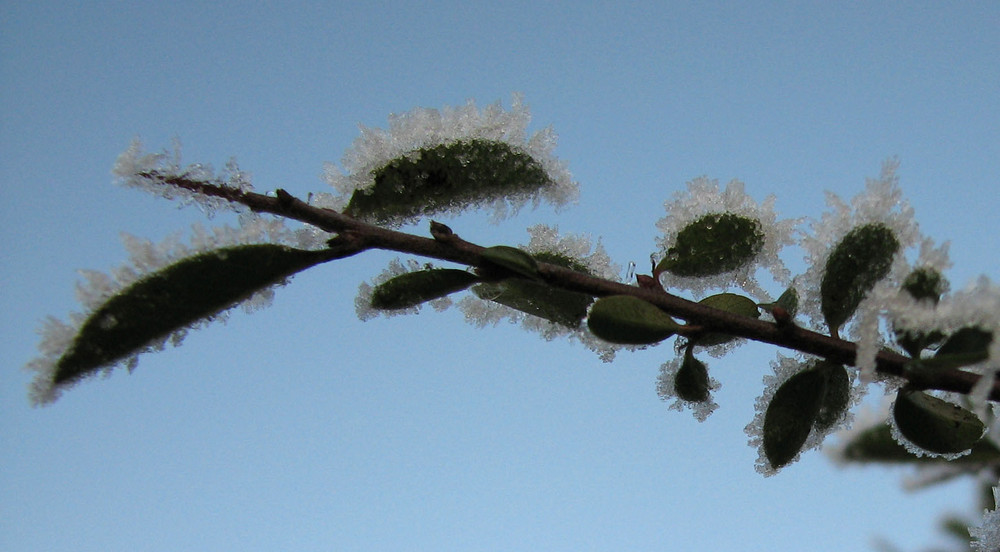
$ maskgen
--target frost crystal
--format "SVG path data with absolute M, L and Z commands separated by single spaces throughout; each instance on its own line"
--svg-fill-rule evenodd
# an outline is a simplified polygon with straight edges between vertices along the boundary
M 980 525 L 968 528 L 972 539 L 971 544 L 971 549 L 975 552 L 995 552 L 1000 549 L 1000 507 L 994 510 L 986 510 Z M 1000 504 L 1000 487 L 994 487 L 993 492 L 994 504 Z
M 70 313 L 68 324 L 51 317 L 45 320 L 40 330 L 39 356 L 28 363 L 26 368 L 35 373 L 34 381 L 30 384 L 29 397 L 34 405 L 53 403 L 67 385 L 54 386 L 52 382 L 58 361 L 70 348 L 76 335 L 88 317 L 111 297 L 150 273 L 159 270 L 187 257 L 222 247 L 258 243 L 269 243 L 302 246 L 301 235 L 286 228 L 281 220 L 260 217 L 252 214 L 242 215 L 240 228 L 219 227 L 209 230 L 200 225 L 194 225 L 189 244 L 185 245 L 177 235 L 171 236 L 158 244 L 126 234 L 121 237 L 129 254 L 129 262 L 113 270 L 111 274 L 88 270 L 81 271 L 82 281 L 77 284 L 76 295 L 85 312 Z M 240 304 L 247 313 L 268 306 L 273 296 L 273 289 L 264 289 Z M 148 346 L 146 351 L 161 350 L 167 342 L 177 346 L 190 327 L 177 331 Z M 102 370 L 108 374 L 115 366 L 121 365 L 133 370 L 137 362 L 136 354 Z M 227 313 L 218 313 L 214 318 L 224 320 Z M 207 324 L 211 320 L 201 320 L 195 327 Z M 107 324 L 114 324 L 115 320 L 108 320 Z
M 192 164 L 185 167 L 181 166 L 180 145 L 176 143 L 172 155 L 166 152 L 150 153 L 144 151 L 141 141 L 137 139 L 130 144 L 129 148 L 118 157 L 112 172 L 120 185 L 136 188 L 164 198 L 177 201 L 183 205 L 196 204 L 207 214 L 211 215 L 221 208 L 245 213 L 245 208 L 240 205 L 219 197 L 209 196 L 190 189 L 167 183 L 166 180 L 179 179 L 225 187 L 244 192 L 248 192 L 253 190 L 249 174 L 241 170 L 233 159 L 228 162 L 224 171 L 217 175 L 210 165 L 200 164 Z
M 755 274 L 759 267 L 769 271 L 776 281 L 784 283 L 790 279 L 790 274 L 778 256 L 781 247 L 794 243 L 792 236 L 798 220 L 778 220 L 774 208 L 775 196 L 768 196 L 763 203 L 759 204 L 744 192 L 744 184 L 737 180 L 731 181 L 722 192 L 719 188 L 718 181 L 702 177 L 688 182 L 686 191 L 675 194 L 673 201 L 665 203 L 667 215 L 658 221 L 657 226 L 663 233 L 663 237 L 657 239 L 661 257 L 666 256 L 668 251 L 675 243 L 680 232 L 689 225 L 708 215 L 719 215 L 732 214 L 756 221 L 763 238 L 763 245 L 755 255 L 735 269 L 708 277 L 679 276 L 665 272 L 660 275 L 661 283 L 668 288 L 687 289 L 697 296 L 704 296 L 707 290 L 736 285 L 763 300 L 767 295 L 756 281 Z
M 662 401 L 675 400 L 669 405 L 670 410 L 682 411 L 686 408 L 691 410 L 695 418 L 700 422 L 704 422 L 719 406 L 712 398 L 701 402 L 688 401 L 678 397 L 675 388 L 675 378 L 683 363 L 683 357 L 679 357 L 661 365 L 657 381 L 657 392 Z M 709 378 L 709 391 L 716 391 L 721 388 L 720 382 L 713 378 Z
M 481 110 L 471 101 L 460 107 L 440 110 L 420 108 L 404 113 L 390 116 L 388 130 L 362 127 L 362 134 L 351 146 L 342 159 L 343 170 L 328 162 L 324 172 L 325 180 L 339 193 L 337 197 L 327 196 L 322 199 L 325 207 L 342 210 L 356 190 L 372 190 L 375 184 L 374 174 L 394 160 L 418 155 L 420 151 L 458 142 L 482 141 L 506 144 L 515 152 L 526 154 L 541 166 L 551 183 L 534 193 L 520 197 L 505 196 L 492 198 L 485 207 L 492 209 L 494 220 L 502 219 L 511 211 L 515 211 L 531 199 L 535 205 L 543 198 L 559 207 L 575 200 L 578 194 L 578 188 L 565 165 L 552 154 L 556 142 L 554 133 L 548 128 L 527 137 L 526 128 L 531 116 L 519 96 L 515 95 L 510 111 L 503 110 L 499 102 Z M 449 210 L 454 213 L 467 206 L 458 204 Z M 393 221 L 398 224 L 407 221 Z

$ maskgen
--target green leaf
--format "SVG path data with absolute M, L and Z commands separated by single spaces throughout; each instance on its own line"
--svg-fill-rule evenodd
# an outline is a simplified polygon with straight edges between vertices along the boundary
M 75 380 L 139 352 L 174 332 L 203 319 L 208 319 L 250 297 L 255 293 L 307 268 L 331 259 L 330 252 L 300 250 L 278 245 L 259 244 L 224 248 L 189 257 L 148 275 L 111 297 L 86 319 L 68 350 L 57 362 L 54 380 L 57 384 Z
M 766 303 L 758 305 L 758 306 L 771 312 L 775 307 L 779 307 L 785 310 L 791 319 L 796 315 L 798 306 L 798 293 L 796 289 L 789 286 L 775 302 L 771 303 Z
M 692 277 L 709 276 L 734 270 L 748 262 L 760 252 L 764 244 L 764 237 L 760 222 L 754 219 L 726 212 L 709 214 L 691 223 L 678 232 L 674 245 L 666 251 L 666 256 L 656 266 L 655 273 L 668 272 L 679 276 Z
M 763 447 L 766 458 L 773 468 L 779 468 L 789 463 L 800 451 L 813 427 L 821 408 L 827 384 L 827 377 L 821 370 L 807 369 L 794 375 L 778 388 L 766 410 L 763 428 Z
M 681 327 L 668 315 L 654 305 L 633 296 L 617 295 L 600 298 L 591 307 L 588 318 L 588 326 L 591 332 L 598 337 L 611 343 L 640 345 L 657 343 L 675 334 Z
M 887 424 L 882 423 L 861 432 L 853 437 L 845 446 L 843 450 L 843 458 L 848 461 L 863 463 L 915 463 L 919 464 L 948 462 L 952 463 L 981 465 L 994 464 L 1000 461 L 1000 451 L 987 440 L 980 440 L 973 446 L 970 454 L 951 460 L 927 456 L 917 457 L 900 444 L 892 437 L 890 428 Z
M 471 289 L 481 299 L 494 301 L 519 311 L 551 321 L 573 329 L 578 328 L 587 314 L 587 309 L 595 299 L 590 295 L 557 288 L 538 282 L 520 279 L 509 279 L 501 282 L 478 284 Z
M 500 141 L 473 139 L 466 141 L 462 140 L 410 152 L 371 172 L 375 183 L 372 187 L 354 192 L 345 211 L 348 215 L 382 224 L 394 223 L 470 205 L 476 205 L 493 199 L 527 195 L 553 183 L 541 164 L 528 154 Z
M 468 271 L 455 269 L 428 269 L 402 274 L 375 287 L 371 296 L 371 306 L 376 309 L 393 310 L 409 308 L 465 289 L 478 280 L 478 277 Z
M 840 421 L 850 402 L 850 377 L 845 366 L 823 360 L 816 363 L 814 369 L 818 370 L 823 372 L 827 383 L 821 404 L 814 425 L 820 431 L 825 431 Z
M 699 303 L 703 305 L 735 314 L 752 318 L 759 318 L 760 312 L 756 302 L 749 298 L 741 295 L 730 293 L 721 293 L 703 298 Z M 712 332 L 694 338 L 694 343 L 700 346 L 713 346 L 729 342 L 737 338 L 730 335 Z
M 983 435 L 985 426 L 973 413 L 958 406 L 920 391 L 904 388 L 898 394 L 893 409 L 893 414 L 896 425 L 903 437 L 921 449 L 940 454 L 953 454 L 969 450 Z
M 684 359 L 674 378 L 674 389 L 676 394 L 680 399 L 691 402 L 703 402 L 709 400 L 710 393 L 710 383 L 706 364 L 694 357 L 690 347 L 685 352 Z
M 491 263 L 504 268 L 513 272 L 529 278 L 537 278 L 538 274 L 538 266 L 536 260 L 528 253 L 520 249 L 513 247 L 500 245 L 486 248 L 481 253 L 482 258 Z
M 820 286 L 821 300 L 821 310 L 833 335 L 836 335 L 838 330 L 845 321 L 851 317 L 863 299 L 876 283 L 888 275 L 894 256 L 900 248 L 899 241 L 888 227 L 880 223 L 872 223 L 852 229 L 833 249 L 827 261 Z
M 935 357 L 964 354 L 978 354 L 987 355 L 989 347 L 992 341 L 993 337 L 992 333 L 976 327 L 966 327 L 958 330 L 948 338 L 945 342 L 937 351 Z
M 912 297 L 919 300 L 929 300 L 937 304 L 945 288 L 945 282 L 941 274 L 936 270 L 926 267 L 915 270 L 909 274 L 902 284 L 902 288 Z M 944 338 L 944 334 L 938 331 L 927 332 L 907 330 L 893 329 L 898 344 L 913 358 L 919 358 L 921 351 L 936 346 Z

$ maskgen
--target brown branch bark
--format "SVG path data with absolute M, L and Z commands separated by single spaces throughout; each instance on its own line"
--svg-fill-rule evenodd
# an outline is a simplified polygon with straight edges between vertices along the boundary
M 268 213 L 310 224 L 350 242 L 358 251 L 371 248 L 395 251 L 477 267 L 485 266 L 481 254 L 484 247 L 461 239 L 445 226 L 432 222 L 432 239 L 388 229 L 367 223 L 332 210 L 312 206 L 279 189 L 274 197 L 182 178 L 145 174 L 149 178 L 242 205 L 256 212 Z M 598 297 L 613 295 L 630 295 L 654 304 L 670 315 L 713 332 L 723 333 L 778 346 L 849 365 L 856 364 L 857 345 L 852 342 L 818 333 L 793 324 L 780 325 L 719 310 L 659 290 L 628 285 L 591 276 L 559 266 L 540 262 L 539 271 L 543 280 L 552 286 L 585 293 Z M 931 373 L 908 370 L 909 357 L 890 351 L 881 351 L 876 358 L 876 371 L 905 379 L 913 386 L 968 394 L 980 379 L 979 375 L 956 369 L 942 370 Z M 989 395 L 989 400 L 1000 401 L 1000 382 L 996 382 Z

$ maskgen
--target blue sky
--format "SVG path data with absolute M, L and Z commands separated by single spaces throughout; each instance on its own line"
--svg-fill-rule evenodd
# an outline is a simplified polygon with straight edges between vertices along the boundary
M 158 240 L 203 219 L 199 212 L 110 185 L 113 160 L 137 135 L 154 151 L 181 140 L 186 161 L 222 165 L 234 155 L 259 189 L 285 188 L 298 196 L 322 188 L 322 162 L 338 161 L 362 125 L 384 126 L 388 113 L 476 101 L 482 106 L 524 92 L 537 130 L 550 124 L 560 136 L 557 152 L 581 184 L 580 204 L 558 216 L 543 208 L 493 227 L 472 214 L 448 223 L 466 239 L 485 244 L 527 242 L 526 227 L 541 221 L 600 237 L 616 263 L 647 262 L 664 202 L 694 177 L 739 178 L 757 200 L 774 193 L 782 217 L 820 216 L 826 189 L 851 198 L 890 156 L 899 156 L 901 184 L 926 235 L 951 242 L 953 288 L 984 273 L 999 277 L 1000 195 L 1000 8 L 994 3 L 716 3 L 649 2 L 589 7 L 567 2 L 360 2 L 64 3 L 5 3 L 0 30 L 0 226 L 3 238 L 0 349 L 7 368 L 0 373 L 0 549 L 57 550 L 464 550 L 865 550 L 880 536 L 910 551 L 936 542 L 939 514 L 973 512 L 972 484 L 963 482 L 913 494 L 900 490 L 901 469 L 836 467 L 815 450 L 773 478 L 760 477 L 743 431 L 775 350 L 751 345 L 710 364 L 721 408 L 704 423 L 668 409 L 654 391 L 658 366 L 674 354 L 665 345 L 604 364 L 582 347 L 544 341 L 510 326 L 477 331 L 455 311 L 359 322 L 352 307 L 357 285 L 379 273 L 393 255 L 375 253 L 324 266 L 296 277 L 269 309 L 191 334 L 182 346 L 140 359 L 138 370 L 84 383 L 44 410 L 28 406 L 24 365 L 35 355 L 36 329 L 47 314 L 64 318 L 73 309 L 77 268 L 108 270 L 125 260 L 120 231 Z M 805 270 L 796 249 L 787 256 L 792 270 Z

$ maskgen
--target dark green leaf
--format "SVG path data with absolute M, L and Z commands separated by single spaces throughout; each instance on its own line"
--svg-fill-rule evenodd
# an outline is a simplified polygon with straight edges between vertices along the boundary
M 375 287 L 371 297 L 371 306 L 376 309 L 391 310 L 409 308 L 465 289 L 478 280 L 476 276 L 465 270 L 452 269 L 430 269 L 406 273 L 391 279 Z
M 843 456 L 846 461 L 865 463 L 940 463 L 946 461 L 942 458 L 925 456 L 918 457 L 911 453 L 892 437 L 890 428 L 887 424 L 883 423 L 858 433 L 844 448 Z M 983 439 L 973 445 L 971 454 L 947 461 L 949 463 L 994 464 L 1000 461 L 1000 451 L 987 440 Z
M 700 277 L 713 275 L 733 270 L 743 265 L 759 253 L 764 243 L 764 235 L 758 220 L 730 213 L 714 213 L 705 216 L 691 223 L 678 232 L 675 243 L 666 252 L 666 256 L 658 263 L 655 272 L 659 273 L 665 271 L 680 276 Z
M 382 224 L 397 222 L 477 204 L 494 199 L 525 195 L 554 184 L 540 163 L 526 153 L 513 148 L 505 142 L 474 139 L 466 141 L 457 141 L 411 152 L 393 160 L 384 166 L 371 172 L 375 183 L 371 188 L 355 191 L 345 211 L 349 215 Z
M 741 295 L 730 293 L 720 293 L 702 299 L 699 303 L 706 306 L 743 316 L 754 318 L 759 318 L 760 312 L 756 303 L 751 299 Z M 694 338 L 694 343 L 700 346 L 711 346 L 723 344 L 736 338 L 726 334 L 712 332 Z
M 826 361 L 818 361 L 814 368 L 824 373 L 827 383 L 819 411 L 814 425 L 820 431 L 825 431 L 841 420 L 850 403 L 850 377 L 845 366 Z
M 982 437 L 985 426 L 973 413 L 958 406 L 920 391 L 904 388 L 898 393 L 893 410 L 893 416 L 900 433 L 909 441 L 921 449 L 940 454 L 953 454 L 968 450 Z
M 851 317 L 863 299 L 876 283 L 888 275 L 894 256 L 900 247 L 899 241 L 888 227 L 880 223 L 872 223 L 852 229 L 833 249 L 827 261 L 820 287 L 821 297 L 821 310 L 831 331 L 835 335 L 842 324 Z
M 672 318 L 657 307 L 636 297 L 621 295 L 604 297 L 597 300 L 590 309 L 587 325 L 593 334 L 602 339 L 613 343 L 642 345 L 657 343 L 675 334 L 680 327 Z
M 942 356 L 964 354 L 988 354 L 988 348 L 992 341 L 993 337 L 992 333 L 975 327 L 967 327 L 958 330 L 948 338 L 945 342 L 937 351 L 935 356 Z
M 528 253 L 518 248 L 507 246 L 492 246 L 484 249 L 481 255 L 484 259 L 493 264 L 497 265 L 515 273 L 530 278 L 536 278 L 538 275 L 538 266 L 536 260 Z
M 689 346 L 685 353 L 683 361 L 674 378 L 674 389 L 676 394 L 680 399 L 691 402 L 703 402 L 709 400 L 710 382 L 706 365 L 693 356 Z
M 773 468 L 779 468 L 789 463 L 800 451 L 812 429 L 822 405 L 828 379 L 821 370 L 807 369 L 794 375 L 778 388 L 766 410 L 763 429 L 763 445 L 765 456 Z
M 594 300 L 592 296 L 577 292 L 557 288 L 538 282 L 520 279 L 510 279 L 495 283 L 482 283 L 471 289 L 481 299 L 491 300 L 509 307 L 574 329 L 578 328 L 587 314 L 587 309 Z
M 775 307 L 779 307 L 785 310 L 790 318 L 794 317 L 797 313 L 798 301 L 798 293 L 796 289 L 789 286 L 775 302 L 762 304 L 758 306 L 772 312 Z
M 62 383 L 75 380 L 139 352 L 174 332 L 203 319 L 208 319 L 250 297 L 255 293 L 309 267 L 330 259 L 328 251 L 305 251 L 277 245 L 260 244 L 225 248 L 189 257 L 146 276 L 110 298 L 85 321 L 69 349 L 57 363 L 54 383 Z

